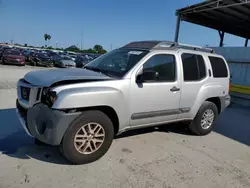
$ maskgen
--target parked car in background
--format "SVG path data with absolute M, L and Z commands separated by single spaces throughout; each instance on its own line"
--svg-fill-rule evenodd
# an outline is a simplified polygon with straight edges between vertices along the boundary
M 70 57 L 74 62 L 76 60 L 77 56 L 75 55 L 71 55 L 67 56 Z
M 40 66 L 53 67 L 54 65 L 54 63 L 51 57 L 50 57 L 45 53 L 38 52 L 40 53 L 35 53 L 31 56 L 30 63 L 31 65 L 38 66 L 38 65 Z
M 23 53 L 18 50 L 17 50 L 7 49 L 9 50 L 5 50 L 2 56 L 2 64 L 7 64 L 20 65 L 24 66 L 25 64 L 25 57 Z
M 55 64 L 56 67 L 64 68 L 71 67 L 76 67 L 76 63 L 68 56 L 66 56 L 62 55 L 59 60 L 56 61 Z
M 89 57 L 91 58 L 88 58 L 84 56 L 77 56 L 76 61 L 75 59 L 76 67 L 81 68 L 85 66 L 87 64 L 93 60 L 93 58 Z
M 8 50 L 12 48 L 8 46 L 2 46 L 0 49 L 0 61 L 2 58 L 3 54 L 5 50 Z
M 50 50 L 47 50 L 46 52 L 49 57 L 51 58 L 54 63 L 54 64 L 58 61 L 60 60 L 61 56 L 57 53 Z

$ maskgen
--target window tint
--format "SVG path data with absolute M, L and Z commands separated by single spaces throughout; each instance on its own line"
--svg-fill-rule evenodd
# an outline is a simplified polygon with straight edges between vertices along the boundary
M 160 54 L 152 57 L 145 63 L 143 67 L 143 71 L 147 71 L 152 70 L 158 72 L 159 75 L 158 80 L 159 81 L 175 81 L 176 75 L 175 67 L 176 65 L 175 61 L 175 57 L 174 55 Z
M 209 57 L 209 61 L 210 60 L 213 72 L 213 77 L 219 78 L 220 77 L 227 77 L 228 75 L 227 66 L 226 68 L 225 61 L 223 59 L 216 57 Z
M 206 77 L 206 68 L 205 64 L 204 59 L 201 55 L 196 55 L 198 63 L 199 73 L 199 79 L 201 79 L 205 77 Z
M 202 56 L 200 55 L 190 54 L 184 53 L 186 54 L 182 54 L 182 62 L 184 74 L 184 81 L 195 81 L 200 80 L 206 76 L 206 69 L 204 60 Z

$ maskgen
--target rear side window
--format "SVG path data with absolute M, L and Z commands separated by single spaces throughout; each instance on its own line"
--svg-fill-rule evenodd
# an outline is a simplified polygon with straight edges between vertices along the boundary
M 187 53 L 185 53 L 181 55 L 182 61 L 184 76 L 184 81 L 198 81 L 205 77 L 206 77 L 206 69 L 204 60 L 202 56 L 200 55 L 191 54 Z
M 213 73 L 213 77 L 218 78 L 228 77 L 228 73 L 227 68 L 225 62 L 222 58 L 216 57 L 211 57 L 210 55 L 209 59 L 211 63 Z

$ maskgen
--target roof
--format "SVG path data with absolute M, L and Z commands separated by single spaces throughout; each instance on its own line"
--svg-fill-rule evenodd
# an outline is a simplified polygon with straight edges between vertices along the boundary
M 207 1 L 200 3 L 184 8 L 177 10 L 176 13 L 182 20 L 196 24 L 222 31 L 245 38 L 250 39 L 250 0 L 207 0 Z
M 122 47 L 123 48 L 138 49 L 155 50 L 169 50 L 184 49 L 200 51 L 205 52 L 213 53 L 214 51 L 214 50 L 209 48 L 197 46 L 184 44 L 170 41 L 134 41 L 136 42 L 132 42 Z

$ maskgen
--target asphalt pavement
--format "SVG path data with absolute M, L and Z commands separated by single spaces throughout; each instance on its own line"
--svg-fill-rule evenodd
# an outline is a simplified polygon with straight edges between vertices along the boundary
M 22 77 L 28 72 L 40 68 L 28 67 L 6 66 L 0 65 L 0 183 L 0 188 L 11 187 L 25 188 L 32 187 L 40 188 L 51 187 L 69 188 L 74 187 L 94 188 L 141 187 L 188 188 L 250 188 L 250 111 L 249 109 L 234 105 L 226 110 L 217 121 L 214 132 L 206 136 L 201 137 L 192 135 L 186 128 L 184 124 L 174 124 L 128 132 L 121 135 L 115 139 L 110 149 L 104 157 L 93 163 L 85 165 L 69 165 L 60 155 L 58 148 L 46 146 L 37 146 L 33 144 L 33 139 L 27 136 L 21 127 L 15 113 L 16 85 L 17 80 Z

